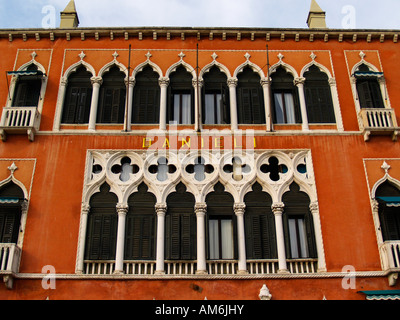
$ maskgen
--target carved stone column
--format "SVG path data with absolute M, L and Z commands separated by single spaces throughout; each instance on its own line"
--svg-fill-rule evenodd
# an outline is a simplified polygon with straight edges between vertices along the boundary
M 270 79 L 266 78 L 265 78 L 261 80 L 261 85 L 263 89 L 264 101 L 265 112 L 266 124 L 266 131 L 272 131 L 272 116 L 271 95 L 271 91 L 270 87 L 271 83 Z
M 84 266 L 84 259 L 85 243 L 87 227 L 88 216 L 90 209 L 90 208 L 89 204 L 85 203 L 83 203 L 81 209 L 81 220 L 80 225 L 78 253 L 77 259 L 76 272 L 78 274 L 83 274 Z
M 244 218 L 245 207 L 246 207 L 244 203 L 236 203 L 234 206 L 234 211 L 237 218 L 237 222 L 238 244 L 239 257 L 238 266 L 238 273 L 241 274 L 246 274 L 248 273 L 247 269 L 246 254 L 245 237 Z
M 192 81 L 192 84 L 194 88 L 195 95 L 195 118 L 195 131 L 197 131 L 201 130 L 202 126 L 201 107 L 201 89 L 203 85 L 203 81 L 198 79 Z
M 319 207 L 318 202 L 312 202 L 309 207 L 312 214 L 313 219 L 314 231 L 316 239 L 315 238 L 316 243 L 318 259 L 318 272 L 325 272 L 326 270 L 325 256 L 324 253 L 323 243 L 321 227 L 319 215 Z
M 127 132 L 131 130 L 131 126 L 133 107 L 133 94 L 135 83 L 135 79 L 131 77 L 130 77 L 128 82 L 128 78 L 125 79 L 125 83 L 127 87 L 128 91 L 128 95 L 126 97 L 126 106 L 127 110 L 125 110 L 126 115 L 127 119 L 124 122 L 124 128 Z
M 167 119 L 167 89 L 169 85 L 169 79 L 164 77 L 164 78 L 159 79 L 160 91 L 160 115 L 159 120 L 160 118 L 160 130 L 166 130 Z
M 89 120 L 89 124 L 88 129 L 91 130 L 95 130 L 96 124 L 97 114 L 99 95 L 99 93 L 102 82 L 103 81 L 101 77 L 93 77 L 92 76 L 91 81 L 93 87 L 91 103 Z
M 206 203 L 196 203 L 195 208 L 195 212 L 197 219 L 197 267 L 196 274 L 207 274 L 206 257 L 206 236 L 205 219 L 207 208 Z
M 60 129 L 61 123 L 61 119 L 64 105 L 65 95 L 68 83 L 68 79 L 63 77 L 60 82 L 59 90 L 58 95 L 56 112 L 53 126 L 53 130 L 55 131 L 59 131 Z
M 228 78 L 227 84 L 229 88 L 230 100 L 230 105 L 231 125 L 231 130 L 237 130 L 238 128 L 237 106 L 236 89 L 238 81 L 238 80 L 234 78 L 230 78 L 229 80 Z
M 340 107 L 339 104 L 339 99 L 338 95 L 336 82 L 335 78 L 331 78 L 328 80 L 329 86 L 330 84 L 331 93 L 333 104 L 335 117 L 338 131 L 343 132 L 344 130 Z
M 118 224 L 117 236 L 116 255 L 116 260 L 114 274 L 123 274 L 124 272 L 123 264 L 124 256 L 125 233 L 126 217 L 126 215 L 128 211 L 128 206 L 123 204 L 117 204 Z
M 299 97 L 300 103 L 300 107 L 302 119 L 302 129 L 306 131 L 309 130 L 308 118 L 307 113 L 305 96 L 304 91 L 304 84 L 306 80 L 304 77 L 298 77 L 294 79 L 294 85 L 297 86 L 298 90 Z
M 157 216 L 157 234 L 156 257 L 156 269 L 155 274 L 165 274 L 164 264 L 165 238 L 165 217 L 167 209 L 167 205 L 164 203 L 157 203 L 155 207 L 156 212 Z
M 275 219 L 275 223 L 277 242 L 278 260 L 279 268 L 278 273 L 287 273 L 289 272 L 287 268 L 286 258 L 285 243 L 283 227 L 282 215 L 284 211 L 284 204 L 282 203 L 274 203 L 272 206 L 272 212 L 274 213 Z

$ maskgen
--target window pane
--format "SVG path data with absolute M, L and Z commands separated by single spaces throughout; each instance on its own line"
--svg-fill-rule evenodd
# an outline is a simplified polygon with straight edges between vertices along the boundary
M 233 227 L 232 220 L 221 220 L 221 240 L 222 254 L 221 258 L 224 259 L 232 259 L 234 258 L 233 241 Z
M 289 234 L 290 242 L 291 254 L 291 258 L 299 258 L 298 246 L 297 239 L 296 224 L 296 220 L 294 219 L 290 219 L 288 220 L 289 226 Z
M 299 234 L 299 238 L 301 251 L 301 256 L 302 258 L 306 258 L 309 256 L 308 251 L 307 243 L 305 226 L 304 219 L 298 219 Z
M 205 97 L 205 124 L 213 124 L 215 123 L 214 110 L 214 94 L 206 94 Z
M 215 109 L 216 107 L 216 113 L 217 119 L 215 119 L 215 124 L 222 124 L 223 114 L 221 106 L 222 96 L 221 94 L 216 94 L 216 104 Z
M 173 121 L 176 121 L 179 125 L 180 113 L 180 102 L 181 104 L 180 97 L 182 95 L 178 94 L 174 94 L 174 102 L 173 117 Z
M 211 260 L 218 259 L 219 259 L 219 243 L 218 220 L 209 220 L 209 242 L 210 258 Z
M 275 95 L 274 93 L 275 109 L 276 123 L 281 124 L 281 123 L 285 123 L 284 120 L 283 100 L 281 93 L 276 93 Z
M 292 219 L 288 219 L 289 227 L 289 232 L 291 251 L 291 258 L 305 258 L 309 257 L 307 241 L 306 234 L 304 219 L 302 218 L 294 218 Z
M 293 95 L 290 93 L 286 93 L 284 94 L 285 102 L 286 120 L 287 120 L 286 123 L 291 124 L 295 123 L 295 117 L 294 106 Z
M 191 95 L 189 94 L 182 94 L 182 104 L 181 108 L 182 112 L 182 124 L 191 124 L 191 100 Z

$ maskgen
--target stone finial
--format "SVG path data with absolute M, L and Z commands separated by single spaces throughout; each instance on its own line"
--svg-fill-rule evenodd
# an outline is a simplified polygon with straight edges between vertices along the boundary
M 79 20 L 74 0 L 71 0 L 66 7 L 60 14 L 61 15 L 60 28 L 74 28 L 78 27 L 79 23 Z
M 326 23 L 326 14 L 320 7 L 316 1 L 317 0 L 312 0 L 311 2 L 310 11 L 307 19 L 307 23 L 308 27 L 313 29 L 316 28 L 322 29 L 327 28 Z
M 270 293 L 270 292 L 267 286 L 264 284 L 262 288 L 260 290 L 259 296 L 260 300 L 271 300 L 272 296 Z

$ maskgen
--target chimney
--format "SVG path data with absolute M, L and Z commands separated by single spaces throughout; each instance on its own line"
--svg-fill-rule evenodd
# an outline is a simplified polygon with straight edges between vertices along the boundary
M 327 28 L 325 19 L 326 15 L 325 13 L 320 7 L 317 3 L 316 0 L 312 0 L 311 3 L 310 11 L 307 19 L 307 23 L 308 27 L 314 29 L 314 28 L 318 29 L 325 29 Z
M 78 15 L 76 9 L 74 0 L 71 0 L 65 9 L 61 13 L 61 17 L 60 28 L 74 28 L 78 27 L 79 24 L 79 20 Z

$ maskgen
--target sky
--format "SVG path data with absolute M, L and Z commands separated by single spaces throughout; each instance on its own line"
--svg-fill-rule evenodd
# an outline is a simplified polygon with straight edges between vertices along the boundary
M 75 0 L 80 22 L 79 27 L 175 27 L 243 27 L 266 28 L 307 28 L 306 21 L 312 0 L 148 0 L 144 1 L 128 0 Z M 326 14 L 327 27 L 333 29 L 400 29 L 400 0 L 316 0 Z M 0 29 L 39 28 L 58 28 L 60 21 L 60 13 L 67 5 L 70 0 L 0 0 Z

